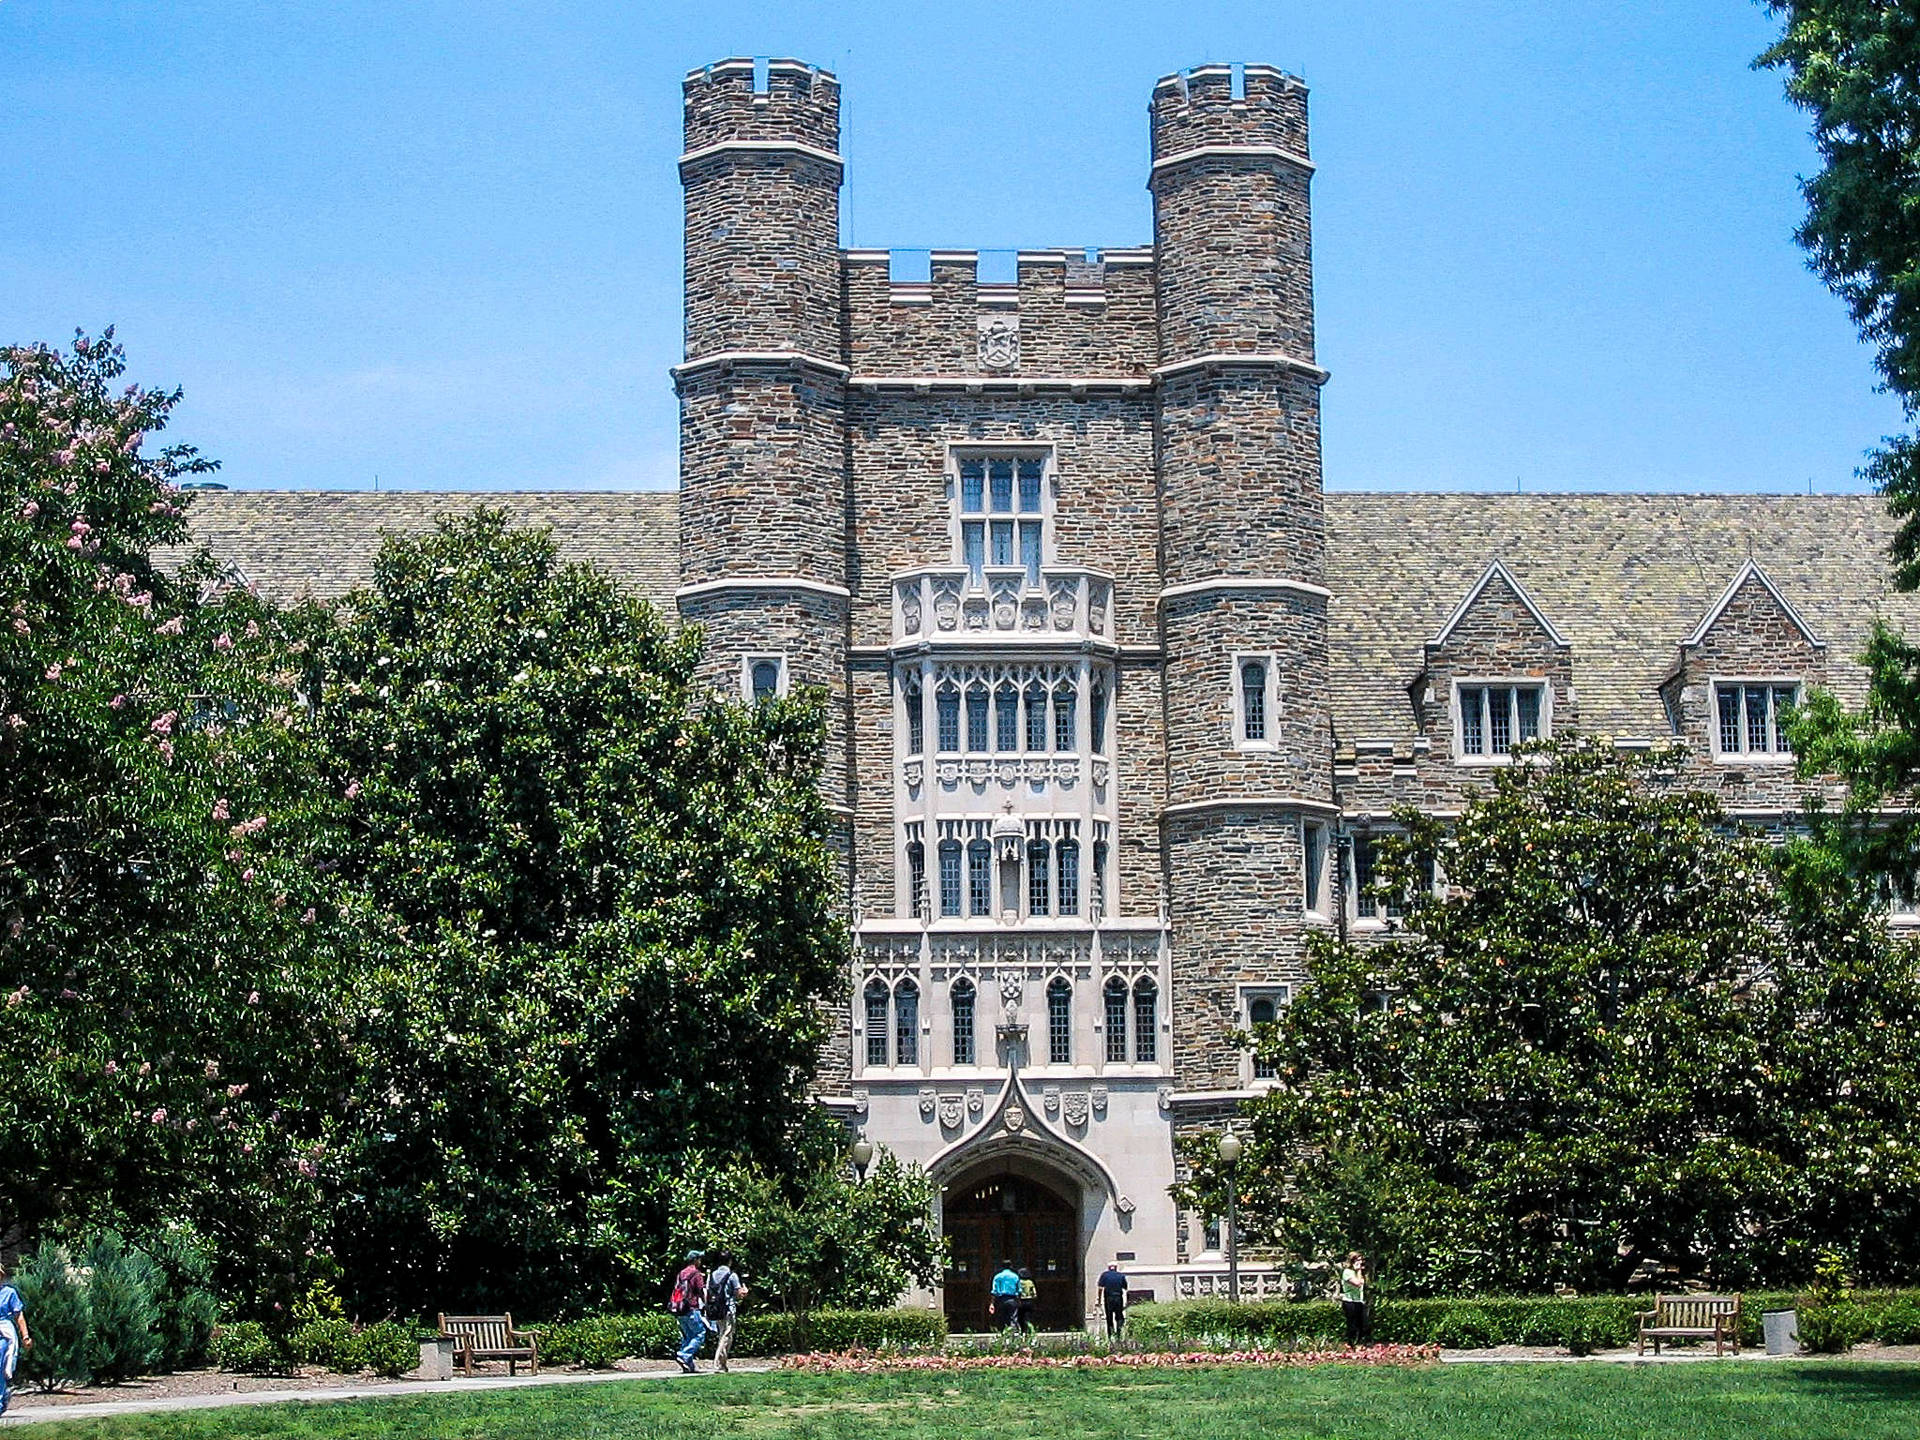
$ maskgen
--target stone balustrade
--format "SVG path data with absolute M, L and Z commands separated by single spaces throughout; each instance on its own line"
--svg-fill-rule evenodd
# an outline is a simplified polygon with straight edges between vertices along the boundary
M 1030 642 L 1036 640 L 1113 641 L 1112 577 L 1103 572 L 1071 567 L 1042 567 L 1036 580 L 1024 566 L 988 566 L 976 574 L 964 566 L 927 567 L 897 574 L 893 580 L 895 645 L 955 641 L 971 644 L 987 641 Z

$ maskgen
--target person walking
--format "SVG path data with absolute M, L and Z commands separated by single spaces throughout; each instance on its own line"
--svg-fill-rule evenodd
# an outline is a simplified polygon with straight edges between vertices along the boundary
M 1369 1302 L 1370 1274 L 1366 1259 L 1361 1252 L 1351 1252 L 1340 1273 L 1339 1289 L 1348 1346 L 1357 1346 L 1371 1341 Z
M 1030 1340 L 1034 1332 L 1034 1312 L 1037 1305 L 1037 1286 L 1029 1270 L 1023 1267 L 1018 1271 L 1019 1279 L 1017 1325 Z
M 10 1404 L 13 1379 L 21 1350 L 32 1347 L 33 1343 L 25 1317 L 24 1304 L 6 1269 L 0 1266 L 0 1414 L 4 1414 Z
M 1117 1261 L 1111 1261 L 1096 1283 L 1103 1295 L 1107 1338 L 1111 1340 L 1119 1340 L 1124 1325 L 1127 1301 L 1128 1279 L 1120 1269 Z
M 717 1371 L 728 1372 L 730 1352 L 736 1328 L 738 1303 L 749 1291 L 734 1268 L 734 1257 L 730 1251 L 720 1251 L 715 1258 L 715 1264 L 706 1281 L 704 1317 L 717 1334 L 714 1362 Z
M 994 1276 L 991 1287 L 996 1309 L 996 1323 L 1004 1330 L 1011 1331 L 1018 1322 L 1019 1306 L 1020 1278 L 1010 1259 L 1003 1262 L 1001 1270 Z
M 682 1339 L 677 1358 L 684 1373 L 697 1373 L 696 1360 L 708 1334 L 708 1325 L 704 1315 L 707 1281 L 702 1266 L 704 1251 L 694 1250 L 687 1253 L 684 1266 L 677 1276 L 670 1299 L 670 1311 L 679 1321 Z

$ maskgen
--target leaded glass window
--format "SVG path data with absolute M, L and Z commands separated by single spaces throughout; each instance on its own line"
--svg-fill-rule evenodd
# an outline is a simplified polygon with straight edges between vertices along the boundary
M 1103 991 L 1105 1040 L 1105 1058 L 1108 1063 L 1124 1063 L 1127 1057 L 1128 991 L 1126 983 L 1116 975 L 1108 981 Z
M 1071 985 L 1064 977 L 1056 977 L 1048 986 L 1047 995 L 1049 1064 L 1066 1065 L 1071 1063 L 1072 1036 Z
M 1152 979 L 1143 977 L 1136 984 L 1133 991 L 1134 1005 L 1134 1056 L 1137 1063 L 1154 1063 L 1157 1055 L 1157 987 Z
M 975 1010 L 976 992 L 972 981 L 963 978 L 955 982 L 951 991 L 953 1042 L 953 1064 L 958 1066 L 975 1064 Z

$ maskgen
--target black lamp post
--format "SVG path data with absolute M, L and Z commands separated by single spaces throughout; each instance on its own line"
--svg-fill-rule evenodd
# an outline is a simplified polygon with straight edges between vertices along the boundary
M 1229 1302 L 1237 1303 L 1239 1299 L 1237 1240 L 1237 1166 L 1243 1149 L 1242 1141 L 1230 1129 L 1222 1134 L 1217 1147 L 1218 1156 L 1227 1171 L 1227 1242 L 1229 1273 Z
M 866 1171 L 873 1157 L 874 1145 L 862 1134 L 856 1140 L 851 1149 L 851 1156 L 855 1170 L 857 1184 L 863 1184 Z

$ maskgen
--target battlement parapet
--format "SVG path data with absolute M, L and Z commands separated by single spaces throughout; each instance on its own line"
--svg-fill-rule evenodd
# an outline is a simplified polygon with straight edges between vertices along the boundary
M 727 144 L 788 145 L 838 156 L 840 85 L 833 73 L 788 58 L 764 62 L 764 88 L 760 88 L 762 61 L 732 57 L 689 72 L 683 84 L 685 111 L 685 152 L 692 156 Z
M 958 249 L 911 252 L 859 249 L 842 251 L 849 359 L 855 373 L 996 378 L 1079 376 L 1144 376 L 1155 362 L 1153 252 L 1144 246 L 1099 250 L 1075 248 L 1020 250 L 1000 279 L 982 281 L 982 252 Z M 925 261 L 921 266 L 899 264 L 903 256 Z
M 1269 65 L 1208 65 L 1164 77 L 1156 84 L 1149 106 L 1153 159 L 1156 169 L 1176 156 L 1223 147 L 1265 147 L 1305 161 L 1309 155 L 1306 83 Z

